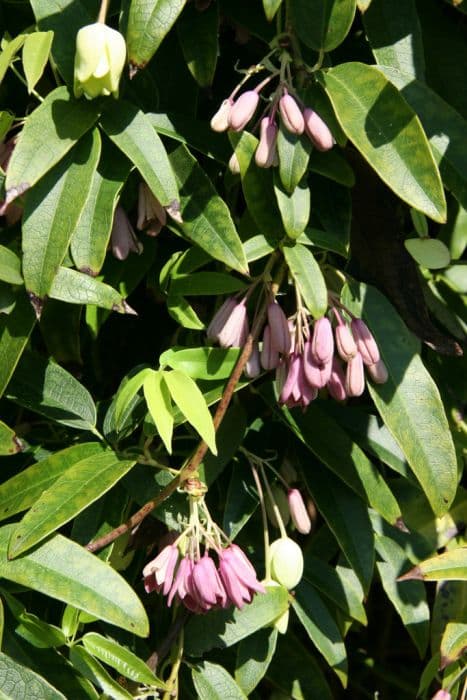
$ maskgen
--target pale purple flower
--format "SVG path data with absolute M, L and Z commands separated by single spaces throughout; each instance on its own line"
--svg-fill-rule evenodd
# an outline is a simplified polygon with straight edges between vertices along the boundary
M 332 365 L 332 357 L 327 363 L 320 363 L 316 362 L 312 354 L 310 341 L 306 341 L 304 349 L 304 373 L 309 384 L 318 389 L 323 388 L 327 383 L 331 375 Z
M 318 389 L 314 386 L 309 383 L 305 374 L 303 356 L 301 360 L 298 379 L 298 386 L 300 393 L 298 404 L 304 408 L 308 406 L 310 402 L 316 399 L 318 394 Z
M 376 363 L 380 360 L 380 353 L 376 341 L 365 323 L 362 319 L 352 319 L 351 326 L 352 332 L 355 339 L 358 350 L 361 355 L 365 365 L 372 365 Z
M 170 607 L 176 594 L 181 601 L 185 601 L 185 597 L 193 598 L 193 588 L 192 579 L 193 567 L 194 565 L 192 560 L 189 556 L 185 556 L 181 560 L 179 564 L 175 578 L 169 592 L 168 601 L 168 606 Z
M 196 598 L 200 605 L 204 610 L 208 610 L 213 607 L 225 607 L 227 603 L 227 595 L 213 560 L 206 552 L 194 565 L 192 575 L 193 588 Z
M 331 397 L 338 401 L 344 401 L 347 396 L 345 386 L 346 379 L 344 370 L 340 361 L 337 357 L 334 357 L 332 363 L 331 375 L 326 386 Z
M 145 182 L 141 182 L 139 186 L 138 195 L 138 213 L 136 226 L 138 230 L 146 230 L 147 235 L 155 236 L 159 233 L 161 229 L 166 223 L 166 212 L 164 208 L 153 194 Z
M 254 90 L 249 90 L 240 95 L 240 96 L 234 103 L 231 108 L 228 119 L 230 128 L 235 131 L 242 131 L 255 113 L 259 100 L 259 94 Z
M 260 354 L 259 350 L 258 343 L 254 342 L 251 354 L 246 364 L 245 369 L 245 375 L 249 378 L 256 378 L 261 372 Z
M 179 551 L 177 545 L 170 545 L 163 548 L 157 557 L 146 565 L 143 570 L 144 584 L 145 589 L 148 593 L 154 591 L 161 592 L 166 596 L 172 585 L 175 568 L 179 558 Z
M 321 365 L 327 365 L 332 359 L 334 351 L 334 341 L 331 324 L 327 317 L 323 317 L 315 321 L 310 349 L 311 355 L 315 362 Z
M 388 379 L 388 371 L 383 361 L 380 359 L 377 363 L 370 365 L 365 366 L 370 377 L 375 383 L 380 384 L 384 384 Z
M 278 352 L 285 355 L 289 354 L 291 350 L 291 336 L 288 319 L 279 304 L 276 301 L 269 303 L 267 311 L 270 334 L 271 346 Z
M 259 144 L 255 153 L 255 162 L 259 167 L 268 168 L 274 165 L 277 155 L 277 150 L 276 145 L 278 129 L 276 123 L 268 116 L 261 119 L 260 130 L 260 137 Z
M 264 369 L 268 370 L 277 368 L 280 362 L 280 358 L 278 350 L 272 345 L 271 329 L 268 324 L 264 327 L 261 354 L 261 364 Z
M 249 331 L 246 306 L 246 299 L 239 301 L 233 297 L 229 297 L 215 314 L 207 330 L 207 335 L 209 339 L 217 341 L 221 347 L 227 348 L 232 347 L 242 347 L 246 340 Z
M 230 98 L 226 98 L 222 103 L 217 111 L 213 116 L 210 121 L 210 125 L 213 130 L 217 132 L 222 132 L 226 131 L 229 127 L 229 117 L 233 103 L 235 102 Z
M 350 359 L 347 365 L 345 386 L 346 392 L 349 397 L 358 397 L 364 392 L 365 384 L 364 369 L 362 355 L 358 352 L 354 357 Z
M 288 94 L 284 94 L 279 101 L 279 111 L 283 122 L 286 129 L 293 134 L 300 135 L 304 132 L 305 124 L 303 115 L 294 98 Z
M 241 549 L 236 544 L 232 544 L 218 554 L 220 560 L 219 569 L 220 576 L 229 599 L 233 602 L 235 606 L 241 609 L 245 603 L 250 603 L 255 592 L 266 593 L 264 586 L 257 581 L 256 573 L 251 563 Z
M 115 258 L 122 261 L 126 259 L 131 251 L 140 254 L 142 251 L 142 245 L 138 240 L 135 233 L 125 212 L 121 206 L 117 206 L 114 217 L 114 221 L 112 227 L 110 243 L 112 252 Z
M 451 700 L 451 695 L 448 691 L 444 689 L 439 689 L 432 698 L 431 700 Z
M 288 365 L 288 371 L 279 396 L 279 403 L 284 404 L 288 404 L 289 400 L 294 397 L 294 392 L 298 388 L 299 390 L 298 381 L 301 367 L 302 359 L 298 353 L 294 353 L 290 358 Z
M 311 530 L 311 521 L 302 496 L 299 490 L 294 488 L 288 490 L 287 498 L 291 517 L 297 531 L 303 534 L 308 534 Z
M 344 322 L 339 322 L 335 329 L 335 338 L 337 350 L 342 359 L 347 362 L 357 354 L 358 350 L 354 338 L 350 329 Z
M 303 115 L 305 126 L 305 132 L 315 147 L 320 151 L 326 151 L 332 148 L 335 143 L 333 136 L 327 125 L 318 114 L 308 107 L 304 109 Z
M 217 341 L 220 333 L 221 332 L 238 302 L 235 297 L 228 297 L 219 308 L 213 317 L 207 329 L 207 337 L 211 340 Z

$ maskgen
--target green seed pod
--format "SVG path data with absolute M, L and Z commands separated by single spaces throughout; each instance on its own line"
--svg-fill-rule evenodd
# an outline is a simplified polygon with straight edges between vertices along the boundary
M 298 544 L 290 538 L 280 538 L 272 543 L 270 547 L 270 555 L 271 576 L 279 583 L 288 589 L 293 589 L 301 580 L 303 573 L 304 563 L 302 551 Z

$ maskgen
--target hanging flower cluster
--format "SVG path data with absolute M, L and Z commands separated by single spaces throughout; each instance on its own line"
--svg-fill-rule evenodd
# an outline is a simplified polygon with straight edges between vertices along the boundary
M 202 496 L 198 495 L 189 495 L 190 517 L 186 528 L 173 544 L 164 547 L 157 557 L 146 565 L 143 572 L 145 590 L 149 593 L 153 591 L 160 592 L 168 596 L 168 606 L 176 599 L 193 613 L 204 613 L 212 609 L 230 607 L 232 604 L 239 608 L 252 601 L 254 593 L 266 593 L 265 588 L 258 580 L 253 566 L 240 547 L 230 542 L 227 537 L 212 519 Z M 200 487 L 198 480 L 190 480 L 195 482 L 195 488 Z

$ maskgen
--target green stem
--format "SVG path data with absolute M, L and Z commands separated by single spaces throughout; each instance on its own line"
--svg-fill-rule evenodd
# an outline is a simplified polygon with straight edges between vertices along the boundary
M 261 484 L 256 467 L 251 461 L 250 464 L 257 489 L 260 503 L 263 525 L 263 534 L 265 554 L 265 578 L 267 581 L 271 579 L 271 572 L 269 551 L 270 549 L 269 534 L 267 522 L 267 514 L 266 512 L 264 495 Z
M 261 461 L 260 465 L 260 470 L 273 510 L 275 516 L 277 521 L 282 538 L 287 538 L 287 534 L 285 526 L 281 516 L 280 511 L 274 498 L 273 494 L 266 476 L 264 468 Z
M 13 63 L 12 65 L 11 63 L 10 67 L 12 71 L 21 82 L 25 85 L 28 90 L 35 98 L 41 102 L 43 102 L 44 98 L 40 95 L 38 94 L 34 88 L 30 89 L 26 80 L 16 68 Z

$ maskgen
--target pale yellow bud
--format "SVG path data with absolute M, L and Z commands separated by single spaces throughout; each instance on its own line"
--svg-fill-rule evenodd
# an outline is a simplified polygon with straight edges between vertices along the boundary
M 76 39 L 76 46 L 74 76 L 74 93 L 77 98 L 84 94 L 89 99 L 111 95 L 118 98 L 118 88 L 126 57 L 126 45 L 123 36 L 117 31 L 100 22 L 82 27 L 78 32 Z
M 269 551 L 271 571 L 271 576 L 279 583 L 288 589 L 293 589 L 301 580 L 303 573 L 304 564 L 303 555 L 301 549 L 297 543 L 288 537 L 284 537 L 274 541 L 271 545 Z

